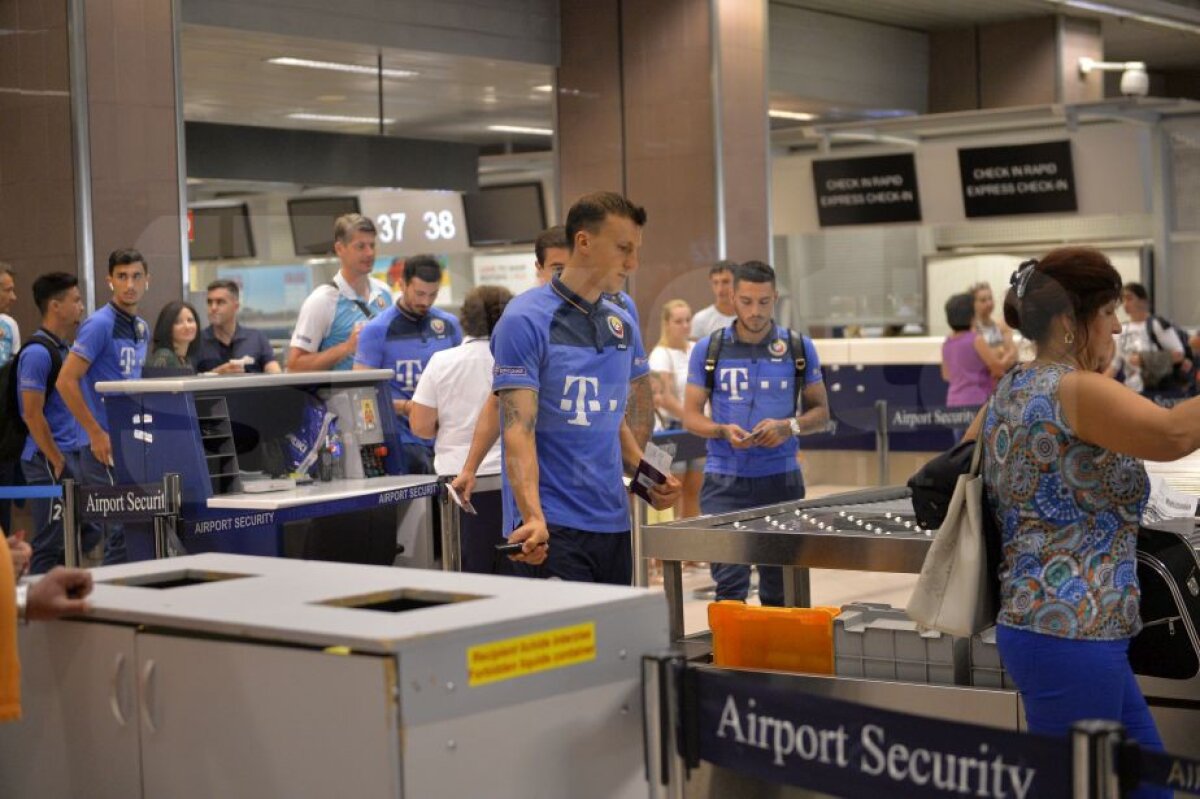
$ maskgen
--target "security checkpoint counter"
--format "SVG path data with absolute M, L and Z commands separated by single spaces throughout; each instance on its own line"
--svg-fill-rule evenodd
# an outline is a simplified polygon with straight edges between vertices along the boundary
M 663 594 L 634 588 L 208 553 L 97 569 L 87 619 L 40 623 L 21 628 L 23 720 L 0 726 L 0 763 L 5 797 L 330 797 L 644 797 L 647 793 L 642 731 L 641 658 L 668 642 Z
M 223 552 L 421 566 L 434 565 L 433 498 L 439 489 L 434 477 L 401 474 L 404 462 L 396 445 L 396 424 L 387 389 L 389 370 L 255 375 L 173 377 L 98 383 L 109 422 L 118 482 L 151 483 L 172 472 L 182 475 L 180 541 L 187 552 Z M 249 479 L 278 470 L 289 440 L 322 405 L 338 417 L 345 476 L 279 491 L 248 492 L 263 483 Z M 154 557 L 153 540 L 142 524 L 127 528 L 129 558 L 136 561 Z

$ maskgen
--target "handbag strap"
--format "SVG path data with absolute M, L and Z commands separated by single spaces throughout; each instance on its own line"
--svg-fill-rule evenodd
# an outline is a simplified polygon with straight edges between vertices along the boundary
M 986 422 L 986 417 L 994 400 L 994 394 L 989 399 L 984 412 L 984 421 L 981 425 L 976 438 L 970 468 L 970 474 L 977 477 L 980 473 L 981 460 L 984 448 L 983 441 L 983 426 Z

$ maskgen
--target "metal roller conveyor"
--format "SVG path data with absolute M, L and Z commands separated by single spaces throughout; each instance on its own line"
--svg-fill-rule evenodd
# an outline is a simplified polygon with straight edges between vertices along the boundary
M 683 638 L 682 584 L 681 561 L 778 565 L 784 567 L 784 588 L 788 604 L 804 606 L 810 603 L 807 568 L 841 569 L 918 574 L 934 533 L 917 525 L 907 486 L 846 492 L 812 500 L 803 500 L 724 514 L 710 515 L 646 527 L 643 531 L 644 557 L 663 560 L 664 580 L 671 616 L 671 634 L 674 641 Z

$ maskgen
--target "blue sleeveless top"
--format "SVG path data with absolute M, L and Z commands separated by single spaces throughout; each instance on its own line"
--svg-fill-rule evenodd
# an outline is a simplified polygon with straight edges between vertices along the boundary
M 1001 379 L 984 423 L 985 454 L 982 470 L 989 501 L 1002 536 L 1001 607 L 997 622 L 1011 627 L 1069 639 L 1111 640 L 1132 637 L 1140 630 L 1139 605 L 1140 592 L 1136 572 L 1136 543 L 1141 515 L 1149 494 L 1149 481 L 1141 461 L 1080 440 L 1065 419 L 1058 392 L 1061 379 L 1072 367 L 1056 364 L 1031 364 L 1012 370 Z

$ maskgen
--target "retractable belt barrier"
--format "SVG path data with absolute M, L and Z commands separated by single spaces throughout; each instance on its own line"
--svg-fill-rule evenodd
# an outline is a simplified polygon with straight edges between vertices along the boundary
M 968 796 L 983 799 L 1096 799 L 1120 796 L 1142 783 L 1200 794 L 1200 762 L 1143 750 L 1124 738 L 1123 728 L 1115 722 L 1093 720 L 1076 723 L 1069 738 L 1055 738 L 897 712 L 779 687 L 768 674 L 690 665 L 677 653 L 645 656 L 643 676 L 647 770 L 651 797 L 682 797 L 687 771 L 703 762 L 757 779 L 853 799 L 881 796 L 927 797 Z
M 155 558 L 164 558 L 186 553 L 177 535 L 181 524 L 182 489 L 181 476 L 176 473 L 163 474 L 162 483 L 101 486 L 82 486 L 72 479 L 64 479 L 60 486 L 53 486 L 63 498 L 64 561 L 69 568 L 81 565 L 81 528 L 84 523 L 140 523 L 151 522 L 154 526 Z
M 0 500 L 44 499 L 48 498 L 53 499 L 62 497 L 63 493 L 62 487 L 57 485 L 50 486 L 0 486 Z

